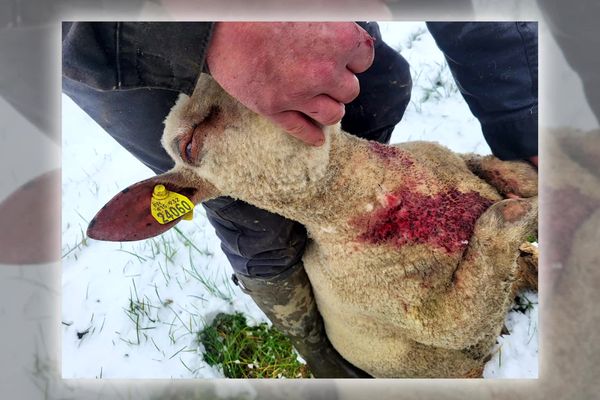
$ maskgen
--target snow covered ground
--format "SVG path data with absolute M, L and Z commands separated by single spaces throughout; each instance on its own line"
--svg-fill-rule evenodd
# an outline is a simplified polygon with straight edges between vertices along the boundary
M 62 216 L 63 282 L 62 311 L 63 334 L 62 349 L 62 374 L 64 378 L 223 378 L 223 373 L 202 361 L 202 346 L 196 342 L 196 333 L 219 312 L 244 312 L 252 324 L 267 320 L 263 313 L 229 279 L 232 272 L 212 228 L 203 216 L 203 208 L 197 207 L 193 221 L 178 224 L 178 228 L 148 241 L 129 243 L 110 243 L 93 241 L 84 237 L 87 224 L 101 206 L 120 190 L 133 183 L 151 176 L 152 172 L 131 156 L 89 118 L 67 97 L 63 95 L 63 212 Z M 437 141 L 456 151 L 486 154 L 490 151 L 482 136 L 478 122 L 470 113 L 455 85 L 443 58 L 422 22 L 398 23 L 380 23 L 384 40 L 401 53 L 411 63 L 413 82 L 412 99 L 403 119 L 393 132 L 392 141 L 424 140 Z M 536 293 L 526 293 L 532 305 L 526 313 L 510 312 L 505 323 L 511 334 L 501 337 L 494 356 L 486 366 L 484 377 L 489 378 L 538 378 L 538 310 Z

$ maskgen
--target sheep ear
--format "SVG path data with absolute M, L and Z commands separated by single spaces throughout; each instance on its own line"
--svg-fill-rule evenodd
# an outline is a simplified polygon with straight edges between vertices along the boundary
M 132 241 L 141 240 L 156 236 L 168 230 L 178 223 L 182 219 L 179 218 L 166 224 L 161 224 L 151 215 L 150 204 L 154 187 L 159 184 L 163 185 L 169 190 L 184 195 L 195 204 L 214 196 L 214 188 L 210 185 L 203 182 L 199 185 L 195 181 L 194 185 L 189 185 L 181 174 L 177 172 L 167 172 L 167 173 L 133 184 L 116 195 L 97 213 L 88 226 L 87 235 L 93 239 L 107 241 Z
M 61 170 L 55 169 L 38 176 L 18 188 L 0 203 L 0 264 L 11 264 L 15 265 L 48 263 L 60 260 L 60 248 Z

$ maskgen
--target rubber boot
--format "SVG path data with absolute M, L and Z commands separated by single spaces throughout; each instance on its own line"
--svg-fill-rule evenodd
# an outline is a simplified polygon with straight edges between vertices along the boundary
M 315 378 L 370 378 L 370 375 L 346 361 L 333 347 L 326 335 L 322 318 L 318 311 L 312 291 L 311 284 L 301 262 L 279 274 L 268 278 L 239 275 L 233 274 L 232 279 L 246 294 L 250 295 L 255 302 L 271 321 L 274 327 L 287 335 L 300 355 L 306 362 Z

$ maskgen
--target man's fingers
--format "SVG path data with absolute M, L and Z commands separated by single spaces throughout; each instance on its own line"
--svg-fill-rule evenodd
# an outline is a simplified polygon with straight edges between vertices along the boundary
M 345 111 L 345 105 L 339 102 L 326 95 L 320 95 L 314 97 L 306 103 L 298 107 L 298 111 L 302 112 L 312 119 L 323 125 L 332 125 L 338 122 L 343 118 Z
M 354 73 L 360 73 L 366 71 L 371 65 L 374 58 L 374 38 L 369 35 L 366 31 L 359 26 L 355 25 L 358 31 L 357 36 L 356 49 L 351 53 L 351 57 L 347 63 L 347 68 Z
M 321 128 L 317 126 L 306 117 L 300 113 L 295 111 L 287 111 L 269 116 L 271 120 L 282 127 L 289 134 L 310 145 L 319 146 L 323 144 L 325 139 L 324 134 Z
M 339 101 L 341 103 L 347 104 L 354 100 L 360 94 L 360 88 L 359 81 L 355 74 L 347 69 L 344 69 L 344 71 L 339 73 L 339 75 L 336 79 L 335 85 L 332 83 L 328 85 L 325 93 L 335 100 Z

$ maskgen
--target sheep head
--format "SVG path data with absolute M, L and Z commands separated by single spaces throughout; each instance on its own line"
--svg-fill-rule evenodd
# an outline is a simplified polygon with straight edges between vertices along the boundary
M 311 147 L 288 135 L 265 118 L 254 113 L 232 98 L 210 77 L 210 76 L 202 74 L 192 97 L 181 95 L 165 121 L 162 145 L 175 162 L 175 167 L 166 173 L 134 184 L 119 193 L 100 210 L 88 226 L 88 236 L 99 240 L 120 241 L 141 240 L 161 234 L 176 224 L 180 219 L 162 225 L 150 214 L 149 205 L 155 185 L 163 184 L 168 190 L 187 196 L 194 204 L 223 195 L 233 196 L 264 207 L 270 199 L 289 201 L 300 195 L 309 195 L 310 189 L 325 176 L 328 163 L 330 140 L 318 148 Z M 340 129 L 339 125 L 325 129 Z

